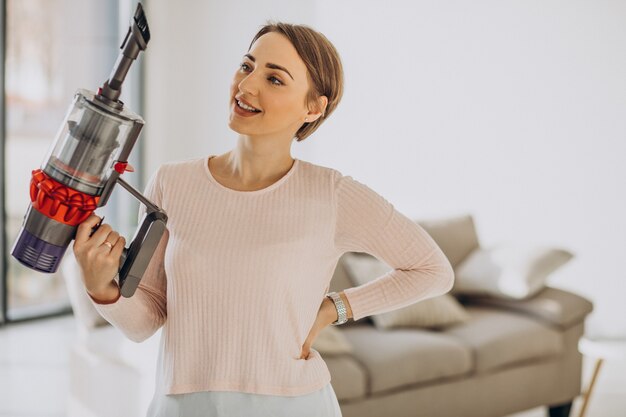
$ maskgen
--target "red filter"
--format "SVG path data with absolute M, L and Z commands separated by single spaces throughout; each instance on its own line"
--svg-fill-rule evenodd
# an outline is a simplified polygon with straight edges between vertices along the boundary
M 33 207 L 41 213 L 59 222 L 72 226 L 76 226 L 84 221 L 98 206 L 99 196 L 92 196 L 75 190 L 53 179 L 40 169 L 32 171 L 30 187 L 30 197 Z

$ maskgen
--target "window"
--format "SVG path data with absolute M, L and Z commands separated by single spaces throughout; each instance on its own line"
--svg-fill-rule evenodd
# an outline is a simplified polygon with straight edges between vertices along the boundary
M 58 313 L 71 310 L 63 269 L 63 264 L 72 250 L 70 245 L 57 272 L 50 274 L 38 272 L 24 266 L 10 255 L 30 202 L 29 191 L 32 170 L 40 168 L 78 88 L 94 91 L 107 79 L 119 52 L 119 46 L 127 28 L 119 25 L 121 8 L 117 2 L 85 2 L 81 0 L 4 0 L 4 66 L 3 78 L 4 101 L 2 109 L 4 121 L 2 182 L 4 186 L 3 204 L 4 266 L 2 280 L 4 293 L 0 299 L 2 315 L 0 321 L 12 321 Z M 137 203 L 117 187 L 106 206 L 97 209 L 97 214 L 106 216 L 106 222 L 116 226 L 118 231 L 128 238 L 128 232 L 136 223 Z M 121 99 L 128 105 L 133 102 L 131 95 L 137 93 L 132 80 L 138 76 L 129 74 Z M 137 187 L 140 168 L 135 158 L 140 152 L 139 145 L 141 138 L 131 154 L 131 162 L 137 170 L 133 177 L 124 176 L 125 180 Z M 122 11 L 130 17 L 132 12 L 129 5 Z M 142 113 L 135 106 L 133 112 Z

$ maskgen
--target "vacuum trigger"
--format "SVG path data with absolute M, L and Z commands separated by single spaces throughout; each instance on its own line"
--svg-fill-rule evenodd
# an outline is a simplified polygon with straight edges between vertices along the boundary
M 117 171 L 120 175 L 127 171 L 130 172 L 134 172 L 134 168 L 127 162 L 117 162 L 114 166 L 115 171 Z

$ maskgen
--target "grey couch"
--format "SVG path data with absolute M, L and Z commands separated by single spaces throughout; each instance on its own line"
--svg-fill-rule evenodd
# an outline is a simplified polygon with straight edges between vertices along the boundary
M 331 373 L 333 385 L 344 417 L 488 417 L 502 416 L 545 405 L 551 417 L 568 416 L 573 401 L 581 392 L 582 357 L 577 348 L 579 338 L 583 335 L 585 318 L 592 310 L 593 304 L 583 297 L 561 289 L 546 287 L 533 298 L 525 300 L 510 300 L 455 295 L 471 316 L 469 321 L 437 331 L 414 328 L 378 330 L 369 317 L 337 326 L 350 342 L 354 352 L 324 357 Z M 479 243 L 472 216 L 466 215 L 448 219 L 419 223 L 435 240 L 455 268 Z M 352 285 L 341 258 L 330 286 L 331 291 L 340 291 Z

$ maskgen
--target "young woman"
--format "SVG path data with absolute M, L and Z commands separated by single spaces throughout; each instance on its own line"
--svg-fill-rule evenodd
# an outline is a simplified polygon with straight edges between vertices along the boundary
M 90 237 L 91 228 L 101 219 L 94 214 L 79 226 L 74 246 L 87 291 L 101 315 L 135 342 L 145 341 L 163 325 L 155 395 L 149 409 L 148 416 L 266 416 L 333 417 L 342 416 L 324 359 L 311 346 L 323 327 L 396 309 L 450 291 L 454 278 L 450 263 L 431 237 L 417 224 L 399 212 L 388 201 L 368 187 L 336 170 L 291 157 L 292 140 L 303 141 L 334 111 L 342 96 L 343 76 L 340 58 L 328 39 L 308 26 L 279 23 L 266 25 L 256 34 L 232 80 L 229 127 L 239 134 L 234 148 L 226 153 L 166 163 L 151 177 L 144 194 L 168 213 L 168 226 L 133 298 L 121 297 L 115 277 L 125 240 L 105 223 Z M 327 294 L 334 269 L 343 252 L 368 252 L 393 267 L 392 271 L 367 284 Z

